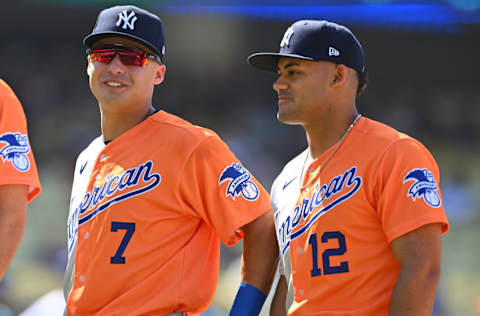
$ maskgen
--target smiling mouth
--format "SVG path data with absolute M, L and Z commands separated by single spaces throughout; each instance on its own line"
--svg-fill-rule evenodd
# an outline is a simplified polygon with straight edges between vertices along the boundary
M 105 83 L 107 86 L 114 87 L 119 87 L 124 86 L 121 83 L 108 81 Z

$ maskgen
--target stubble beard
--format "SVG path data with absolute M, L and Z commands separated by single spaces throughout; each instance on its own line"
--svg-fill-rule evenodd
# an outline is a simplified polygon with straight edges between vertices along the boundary
M 294 105 L 293 104 L 290 106 L 285 106 L 281 107 L 279 106 L 277 114 L 277 120 L 282 123 L 288 125 L 299 125 L 303 124 L 298 114 Z

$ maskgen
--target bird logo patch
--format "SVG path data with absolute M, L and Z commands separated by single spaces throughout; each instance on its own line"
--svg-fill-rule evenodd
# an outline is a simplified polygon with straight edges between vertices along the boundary
M 257 186 L 254 182 L 250 181 L 252 175 L 239 163 L 234 163 L 224 169 L 220 176 L 218 184 L 221 184 L 226 181 L 230 181 L 227 188 L 226 192 L 226 196 L 231 196 L 233 200 L 239 195 L 241 194 L 243 198 L 249 201 L 255 201 L 259 195 L 259 191 Z
M 26 154 L 30 151 L 28 140 L 28 136 L 20 133 L 12 133 L 8 132 L 0 135 L 0 143 L 2 142 L 7 144 L 0 151 L 0 155 L 3 159 L 3 161 L 11 161 L 14 167 L 18 170 L 24 172 L 28 170 L 30 165 L 29 160 Z
M 412 197 L 413 202 L 418 198 L 423 198 L 426 203 L 431 206 L 435 208 L 439 207 L 441 204 L 441 200 L 437 192 L 438 187 L 434 178 L 433 174 L 427 169 L 421 169 L 415 168 L 408 172 L 403 180 L 403 184 L 409 181 L 415 181 L 410 187 L 407 194 L 407 197 Z

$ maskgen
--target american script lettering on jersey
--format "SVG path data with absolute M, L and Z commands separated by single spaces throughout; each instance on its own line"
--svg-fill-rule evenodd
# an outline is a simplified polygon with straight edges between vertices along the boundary
M 336 206 L 346 201 L 359 191 L 363 181 L 361 177 L 357 175 L 357 167 L 353 166 L 342 174 L 333 177 L 328 184 L 323 184 L 317 183 L 311 195 L 307 196 L 303 198 L 301 204 L 298 204 L 294 207 L 292 216 L 288 215 L 284 221 L 278 227 L 278 233 L 280 240 L 282 252 L 282 257 L 288 249 L 291 241 L 297 238 L 306 232 L 315 221 L 322 215 L 333 209 Z M 335 199 L 325 204 L 323 203 L 331 197 Z
M 68 221 L 68 225 L 69 255 L 74 246 L 77 233 L 78 227 L 84 224 L 102 212 L 108 209 L 111 205 L 145 193 L 155 188 L 161 181 L 161 175 L 158 173 L 152 173 L 153 165 L 153 161 L 148 161 L 136 167 L 131 168 L 121 173 L 115 172 L 109 173 L 102 184 L 94 186 L 92 190 L 85 193 L 83 200 L 73 211 Z M 117 195 L 113 198 L 106 201 L 105 203 L 101 204 L 106 198 L 114 196 L 118 192 L 134 186 L 139 186 L 139 188 Z M 90 208 L 94 208 L 87 214 L 83 216 Z

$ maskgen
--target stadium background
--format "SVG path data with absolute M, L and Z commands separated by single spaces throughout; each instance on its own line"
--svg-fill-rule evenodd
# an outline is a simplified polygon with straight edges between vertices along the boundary
M 275 75 L 257 72 L 246 64 L 246 56 L 253 51 L 276 50 L 284 31 L 294 20 L 302 18 L 326 19 L 346 24 L 352 29 L 364 46 L 370 80 L 368 90 L 358 101 L 358 109 L 364 115 L 386 123 L 421 140 L 435 156 L 441 171 L 441 186 L 446 210 L 452 225 L 444 240 L 443 267 L 435 315 L 479 315 L 480 293 L 480 194 L 480 91 L 479 67 L 480 45 L 480 1 L 390 1 L 386 0 L 304 1 L 158 1 L 128 1 L 156 12 L 163 19 L 166 35 L 166 80 L 155 92 L 154 103 L 157 107 L 182 116 L 193 123 L 214 129 L 230 146 L 234 152 L 268 189 L 283 165 L 306 146 L 301 127 L 284 126 L 276 121 L 276 96 L 271 88 Z M 100 131 L 97 105 L 88 88 L 86 61 L 82 40 L 91 30 L 100 9 L 123 1 L 63 0 L 2 1 L 0 20 L 0 76 L 12 86 L 23 104 L 27 116 L 31 143 L 38 163 L 44 193 L 30 205 L 28 222 L 23 241 L 5 280 L 0 285 L 0 299 L 5 315 L 17 314 L 45 293 L 61 287 L 65 262 L 66 220 L 74 163 L 77 155 Z M 221 277 L 210 315 L 223 315 L 231 303 L 238 284 L 238 260 L 242 246 L 222 250 Z

